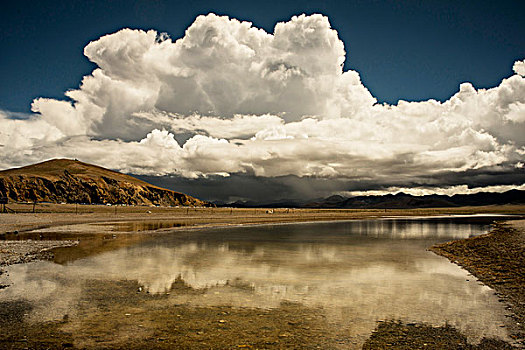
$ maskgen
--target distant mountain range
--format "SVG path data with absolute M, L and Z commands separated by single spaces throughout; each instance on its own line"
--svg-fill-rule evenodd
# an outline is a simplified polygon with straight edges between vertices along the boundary
M 212 205 L 245 208 L 263 207 L 268 208 L 315 208 L 354 209 L 399 209 L 470 206 L 514 204 L 525 204 L 525 191 L 513 190 L 502 193 L 481 192 L 476 194 L 447 196 L 443 195 L 416 196 L 400 193 L 394 195 L 345 197 L 336 194 L 327 198 L 311 200 L 289 200 L 285 199 L 265 202 L 239 201 L 232 203 L 216 202 L 212 204 L 184 194 L 153 185 L 128 175 L 75 160 L 65 159 L 55 159 L 25 167 L 0 171 L 0 197 L 8 197 L 10 201 L 29 202 L 79 203 L 108 204 L 182 206 L 208 206 Z
M 312 208 L 355 209 L 400 209 L 423 208 L 453 207 L 468 206 L 496 205 L 513 204 L 525 204 L 525 191 L 517 190 L 511 190 L 503 193 L 483 192 L 473 194 L 446 196 L 448 195 L 435 195 L 415 196 L 403 193 L 383 195 L 347 197 L 335 195 L 323 199 L 302 201 L 294 200 L 283 200 L 258 203 L 250 201 L 239 201 L 231 203 L 226 203 L 216 202 L 216 206 L 224 206 L 245 208 L 256 207 L 279 208 L 279 207 Z
M 9 201 L 30 202 L 37 202 L 106 204 L 185 206 L 208 206 L 212 204 L 187 195 L 153 185 L 125 174 L 75 160 L 65 159 L 56 159 L 24 167 L 0 171 L 0 197 L 8 197 Z

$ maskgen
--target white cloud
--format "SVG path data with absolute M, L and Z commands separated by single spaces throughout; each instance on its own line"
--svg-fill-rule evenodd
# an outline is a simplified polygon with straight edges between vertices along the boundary
M 509 185 L 500 185 L 470 188 L 466 185 L 462 185 L 445 187 L 414 187 L 410 188 L 400 187 L 391 187 L 385 190 L 355 191 L 345 191 L 339 193 L 342 195 L 351 197 L 354 196 L 377 196 L 391 194 L 403 193 L 418 196 L 422 196 L 435 194 L 451 196 L 459 194 L 474 194 L 484 192 L 502 193 L 514 189 L 525 190 L 525 183 L 519 186 Z
M 278 116 L 272 115 L 239 115 L 237 114 L 230 118 L 219 118 L 212 116 L 203 116 L 196 114 L 187 116 L 157 111 L 152 111 L 148 112 L 139 112 L 132 115 L 136 118 L 153 123 L 157 125 L 162 125 L 176 133 L 200 133 L 214 137 L 230 139 L 237 138 L 247 138 L 266 128 L 280 126 L 284 124 L 284 120 Z
M 525 60 L 520 60 L 522 61 L 516 61 L 513 66 L 513 71 L 517 74 L 523 76 L 525 76 Z
M 182 38 L 175 41 L 158 32 L 126 29 L 102 37 L 86 46 L 84 54 L 99 67 L 84 78 L 79 88 L 65 93 L 73 102 L 39 98 L 31 104 L 34 114 L 25 119 L 16 119 L 4 112 L 0 112 L 0 142 L 4 155 L 0 160 L 0 166 L 5 168 L 55 157 L 70 157 L 137 174 L 174 174 L 191 178 L 216 174 L 244 173 L 267 177 L 291 175 L 387 182 L 391 179 L 431 176 L 442 171 L 459 172 L 488 168 L 521 169 L 525 144 L 525 61 L 517 61 L 513 68 L 516 74 L 503 80 L 497 87 L 477 90 L 469 83 L 461 84 L 457 93 L 443 103 L 433 100 L 418 102 L 399 101 L 397 105 L 380 105 L 362 83 L 357 72 L 341 70 L 346 54 L 342 42 L 326 17 L 319 15 L 293 17 L 290 21 L 277 24 L 272 35 L 248 23 L 212 14 L 198 17 Z

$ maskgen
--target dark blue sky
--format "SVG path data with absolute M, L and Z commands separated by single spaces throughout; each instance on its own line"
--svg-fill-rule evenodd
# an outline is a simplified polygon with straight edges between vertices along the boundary
M 0 9 L 0 109 L 16 112 L 28 112 L 33 98 L 42 96 L 63 98 L 63 91 L 78 87 L 83 75 L 89 74 L 95 68 L 83 55 L 83 48 L 89 42 L 124 27 L 150 29 L 166 32 L 174 39 L 181 36 L 197 15 L 212 12 L 252 22 L 271 33 L 276 22 L 288 20 L 292 15 L 304 13 L 321 13 L 328 16 L 333 27 L 345 44 L 347 55 L 345 69 L 355 69 L 360 73 L 365 85 L 380 102 L 396 103 L 398 99 L 417 100 L 432 98 L 444 100 L 457 91 L 459 83 L 470 80 L 476 88 L 496 86 L 502 78 L 511 75 L 513 61 L 525 58 L 525 1 L 311 1 L 159 1 L 153 0 L 145 1 L 38 1 L 16 0 L 3 3 Z

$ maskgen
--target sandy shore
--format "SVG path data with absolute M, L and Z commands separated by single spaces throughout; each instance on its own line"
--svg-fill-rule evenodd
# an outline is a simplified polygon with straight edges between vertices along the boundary
M 454 241 L 432 247 L 431 251 L 446 257 L 467 270 L 485 284 L 496 290 L 501 299 L 509 304 L 509 308 L 514 312 L 513 317 L 517 330 L 515 337 L 525 339 L 525 219 L 496 224 L 494 229 L 488 234 L 463 240 Z

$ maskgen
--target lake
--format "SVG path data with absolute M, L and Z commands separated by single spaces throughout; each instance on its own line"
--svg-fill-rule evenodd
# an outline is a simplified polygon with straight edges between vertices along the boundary
M 91 252 L 84 246 L 56 250 L 56 262 L 42 261 L 10 266 L 1 278 L 10 287 L 0 290 L 0 303 L 18 312 L 13 323 L 31 333 L 32 327 L 51 327 L 48 334 L 69 339 L 67 345 L 86 347 L 109 347 L 130 342 L 156 341 L 178 343 L 169 336 L 176 331 L 187 346 L 198 344 L 232 347 L 236 341 L 248 348 L 251 335 L 278 339 L 276 343 L 266 342 L 268 347 L 281 346 L 289 338 L 301 336 L 304 342 L 321 341 L 320 346 L 331 348 L 359 348 L 376 327 L 378 321 L 395 320 L 410 323 L 423 323 L 436 326 L 451 325 L 466 335 L 474 343 L 487 336 L 510 341 L 507 332 L 508 312 L 493 291 L 461 268 L 425 249 L 437 243 L 474 236 L 487 232 L 494 217 L 467 216 L 438 218 L 401 218 L 296 224 L 249 226 L 181 231 L 158 235 L 112 249 Z M 224 333 L 226 337 L 218 343 L 212 339 Z M 282 317 L 292 320 L 281 326 Z

